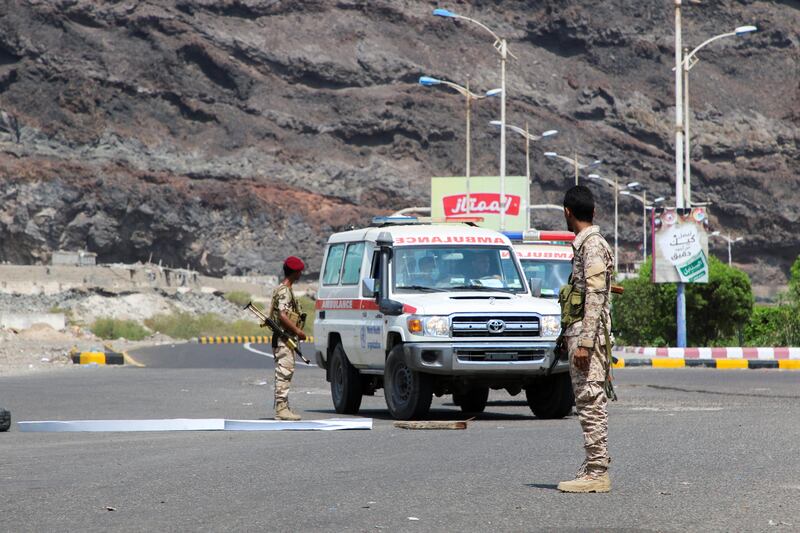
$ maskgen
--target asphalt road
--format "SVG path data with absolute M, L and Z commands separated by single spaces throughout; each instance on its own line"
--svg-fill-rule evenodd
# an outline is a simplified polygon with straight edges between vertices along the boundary
M 800 531 L 800 372 L 770 370 L 624 369 L 616 372 L 620 400 L 612 405 L 610 427 L 613 493 L 602 495 L 566 495 L 554 490 L 557 482 L 570 476 L 581 461 L 581 437 L 575 417 L 552 421 L 535 419 L 519 397 L 494 392 L 486 412 L 465 431 L 413 431 L 393 428 L 381 396 L 365 398 L 362 415 L 376 419 L 373 431 L 315 432 L 20 433 L 16 427 L 0 436 L 0 531 L 344 531 L 532 531 L 536 530 L 747 531 Z M 133 352 L 146 367 L 70 368 L 60 372 L 0 378 L 0 403 L 11 410 L 14 420 L 118 419 L 127 418 L 271 418 L 271 358 L 236 345 L 208 346 L 180 345 Z M 298 366 L 290 402 L 306 418 L 335 418 L 322 369 Z M 448 398 L 434 399 L 434 419 L 464 418 Z M 268 346 L 252 347 L 268 354 Z

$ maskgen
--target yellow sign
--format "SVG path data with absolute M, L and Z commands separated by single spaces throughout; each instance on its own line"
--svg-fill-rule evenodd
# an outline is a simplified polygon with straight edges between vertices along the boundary
M 467 177 L 433 177 L 431 181 L 431 217 L 461 217 L 476 216 L 483 217 L 484 221 L 477 225 L 500 231 L 501 196 L 500 191 L 500 177 Z M 527 178 L 523 176 L 506 176 L 504 193 L 505 217 L 504 231 L 523 231 L 528 229 L 529 216 L 528 212 L 529 200 L 529 190 Z

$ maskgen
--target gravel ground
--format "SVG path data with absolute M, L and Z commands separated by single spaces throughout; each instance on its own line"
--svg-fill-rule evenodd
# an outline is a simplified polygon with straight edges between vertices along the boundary
M 108 317 L 141 321 L 157 314 L 181 311 L 197 314 L 206 313 L 214 313 L 229 321 L 247 317 L 239 306 L 230 302 L 220 295 L 192 292 L 169 294 L 162 291 L 113 295 L 101 290 L 90 291 L 70 290 L 55 294 L 26 295 L 12 294 L 0 294 L 0 312 L 49 312 L 58 310 L 70 313 L 72 322 L 88 324 L 100 317 Z
M 62 333 L 42 324 L 37 324 L 30 328 L 17 332 L 7 329 L 0 329 L 0 376 L 19 375 L 60 369 L 73 366 L 69 353 L 73 347 L 81 351 L 107 351 L 106 345 L 117 352 L 128 351 L 138 348 L 168 344 L 174 345 L 181 342 L 161 334 L 155 334 L 141 341 L 130 341 L 123 339 L 109 341 L 98 338 L 89 331 L 78 327 L 71 327 Z

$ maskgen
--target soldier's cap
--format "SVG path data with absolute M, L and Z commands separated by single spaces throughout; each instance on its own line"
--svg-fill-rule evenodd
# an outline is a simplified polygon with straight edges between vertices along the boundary
M 284 265 L 288 268 L 294 271 L 301 271 L 305 269 L 305 265 L 303 261 L 298 257 L 294 256 L 290 256 L 285 260 Z

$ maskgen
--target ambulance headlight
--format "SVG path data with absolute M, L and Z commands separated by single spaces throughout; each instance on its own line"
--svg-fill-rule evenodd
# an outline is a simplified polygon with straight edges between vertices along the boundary
M 432 316 L 423 318 L 425 335 L 443 337 L 449 336 L 449 319 L 445 316 Z
M 408 326 L 409 332 L 419 335 L 441 337 L 445 337 L 449 336 L 449 320 L 447 316 L 413 316 L 408 319 Z
M 541 337 L 557 337 L 561 331 L 561 327 L 560 323 L 561 317 L 558 315 L 545 315 L 541 317 Z

